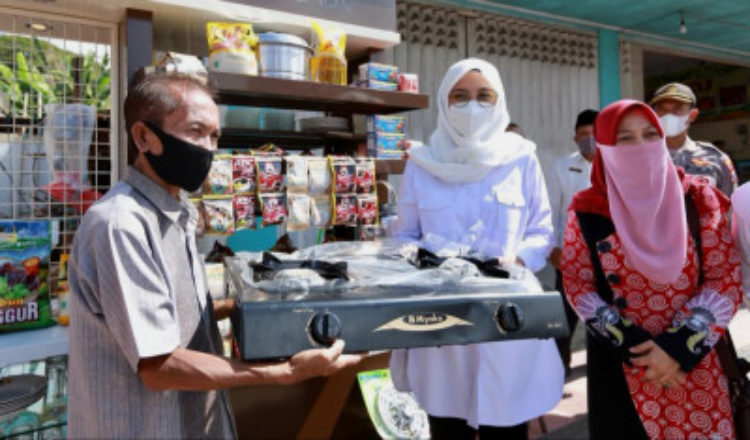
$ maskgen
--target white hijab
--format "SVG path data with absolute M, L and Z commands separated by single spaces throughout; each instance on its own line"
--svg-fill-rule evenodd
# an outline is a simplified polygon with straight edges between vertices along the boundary
M 438 126 L 431 136 L 428 145 L 413 147 L 409 152 L 410 159 L 434 176 L 451 183 L 461 183 L 478 181 L 484 178 L 492 169 L 534 152 L 536 148 L 535 144 L 514 133 L 505 131 L 510 121 L 510 117 L 507 110 L 504 90 L 497 68 L 482 59 L 470 58 L 456 63 L 449 68 L 440 86 L 438 93 Z M 499 96 L 493 111 L 493 123 L 490 129 L 484 130 L 476 141 L 462 137 L 447 118 L 449 93 L 460 79 L 472 70 L 478 70 L 488 81 Z

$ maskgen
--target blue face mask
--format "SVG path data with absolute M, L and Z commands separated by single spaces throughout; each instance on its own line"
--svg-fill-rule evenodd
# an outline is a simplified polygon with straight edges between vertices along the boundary
M 578 145 L 579 150 L 584 157 L 590 158 L 594 156 L 596 147 L 596 142 L 594 136 L 587 136 L 580 139 L 576 140 L 576 144 Z
M 213 158 L 213 152 L 185 141 L 167 133 L 154 124 L 148 121 L 142 121 L 160 139 L 163 148 L 162 154 L 158 156 L 148 152 L 143 153 L 158 176 L 168 183 L 175 185 L 189 192 L 194 192 L 200 187 L 210 171 Z

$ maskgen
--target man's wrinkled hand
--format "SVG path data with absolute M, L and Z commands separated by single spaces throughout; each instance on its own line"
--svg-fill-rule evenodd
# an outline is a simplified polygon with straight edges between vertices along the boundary
M 331 375 L 343 369 L 358 364 L 366 355 L 354 355 L 342 354 L 344 347 L 344 340 L 337 340 L 331 347 L 323 349 L 312 349 L 301 352 L 291 358 L 288 363 L 289 372 L 288 377 L 283 383 L 296 383 L 314 377 Z

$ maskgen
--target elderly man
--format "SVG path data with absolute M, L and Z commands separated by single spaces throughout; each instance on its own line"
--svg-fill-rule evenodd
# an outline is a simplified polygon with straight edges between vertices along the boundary
M 330 373 L 357 362 L 359 357 L 342 355 L 342 341 L 328 349 L 305 351 L 285 362 L 251 365 L 223 357 L 216 320 L 227 316 L 232 304 L 214 304 L 207 292 L 203 268 L 196 249 L 194 234 L 198 214 L 184 192 L 197 190 L 208 173 L 219 134 L 219 112 L 207 87 L 195 77 L 172 73 L 140 74 L 133 79 L 124 107 L 130 166 L 124 180 L 116 184 L 85 216 L 74 240 L 70 266 L 71 322 L 69 397 L 69 435 L 73 438 L 231 438 L 236 436 L 226 388 L 259 384 L 287 384 Z

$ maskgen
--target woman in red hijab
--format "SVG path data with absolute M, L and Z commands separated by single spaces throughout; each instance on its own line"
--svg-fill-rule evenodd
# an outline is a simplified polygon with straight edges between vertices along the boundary
M 597 150 L 592 170 L 592 187 L 576 194 L 569 210 L 562 261 L 564 289 L 573 306 L 589 328 L 588 349 L 589 430 L 591 439 L 677 439 L 697 435 L 701 438 L 735 438 L 727 382 L 713 347 L 726 329 L 741 299 L 740 256 L 734 247 L 727 218 L 729 202 L 718 190 L 699 178 L 687 176 L 671 162 L 657 115 L 644 103 L 625 99 L 608 106 L 598 116 L 595 123 Z

